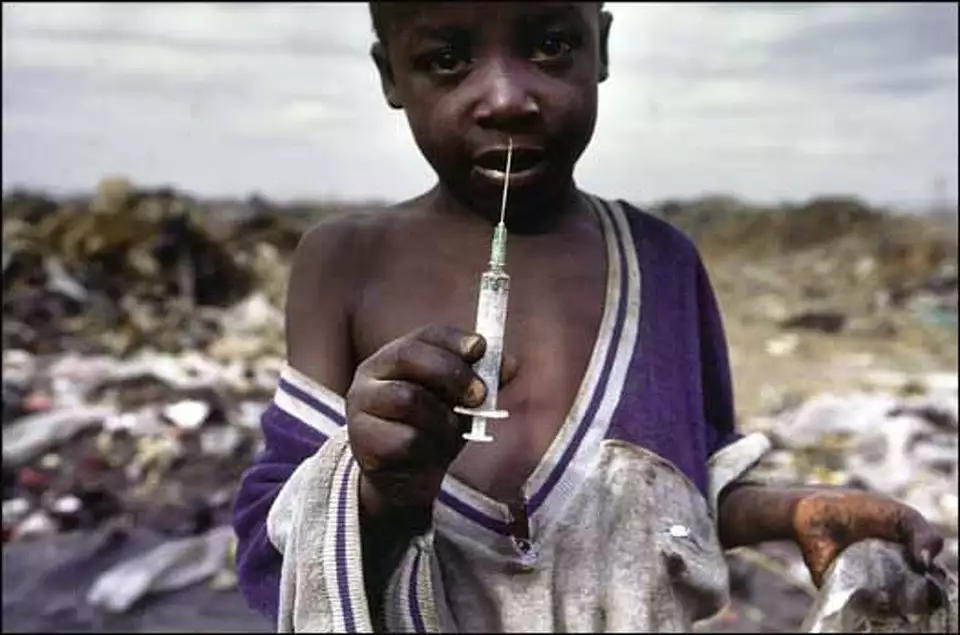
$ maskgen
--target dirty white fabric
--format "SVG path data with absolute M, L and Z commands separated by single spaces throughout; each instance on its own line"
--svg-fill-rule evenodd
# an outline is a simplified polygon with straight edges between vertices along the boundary
M 551 631 L 689 631 L 693 622 L 713 615 L 728 602 L 727 566 L 716 533 L 711 505 L 674 466 L 654 454 L 621 441 L 604 440 L 592 470 L 568 498 L 563 512 L 538 533 L 537 554 L 523 554 L 508 535 L 493 539 L 481 529 L 465 532 L 452 529 L 447 508 L 437 505 L 434 529 L 413 541 L 391 581 L 385 602 L 386 627 L 394 632 Z M 358 519 L 358 468 L 349 451 L 345 430 L 340 431 L 298 469 L 275 503 L 270 518 L 271 539 L 284 555 L 278 629 L 283 632 L 372 632 L 372 621 L 364 591 Z M 755 463 L 766 446 L 762 438 L 750 436 L 718 453 L 711 471 L 727 482 Z M 713 481 L 711 489 L 718 491 L 723 483 Z

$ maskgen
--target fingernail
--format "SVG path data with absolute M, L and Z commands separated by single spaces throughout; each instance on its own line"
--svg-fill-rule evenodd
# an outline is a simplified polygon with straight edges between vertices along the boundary
M 478 378 L 471 381 L 468 387 L 466 398 L 467 405 L 473 407 L 481 405 L 485 396 L 486 389 L 483 381 Z
M 464 354 L 472 354 L 481 343 L 481 337 L 478 335 L 472 335 L 466 337 L 463 341 L 463 348 Z
M 927 570 L 932 566 L 932 560 L 931 555 L 929 550 L 923 549 L 921 552 L 921 560 Z

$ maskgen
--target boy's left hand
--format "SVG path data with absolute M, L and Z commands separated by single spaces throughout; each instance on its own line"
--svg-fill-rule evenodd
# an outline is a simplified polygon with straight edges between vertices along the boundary
M 912 565 L 919 571 L 926 571 L 943 546 L 943 539 L 921 514 L 914 509 L 891 499 L 857 491 L 822 491 L 805 496 L 796 503 L 792 520 L 797 542 L 816 586 L 820 587 L 827 569 L 842 550 L 856 542 L 867 539 L 880 539 L 904 545 Z

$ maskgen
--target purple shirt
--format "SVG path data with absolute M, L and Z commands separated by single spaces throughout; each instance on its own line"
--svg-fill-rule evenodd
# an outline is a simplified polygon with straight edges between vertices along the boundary
M 642 309 L 638 332 L 622 392 L 606 436 L 641 446 L 672 462 L 706 497 L 708 460 L 712 454 L 740 438 L 736 430 L 729 365 L 720 315 L 704 266 L 692 241 L 666 222 L 621 202 L 625 209 L 643 283 L 640 289 Z M 244 475 L 236 501 L 234 524 L 238 538 L 237 565 L 240 588 L 252 607 L 276 621 L 282 556 L 267 538 L 266 517 L 282 486 L 301 462 L 316 452 L 327 436 L 271 403 L 262 417 L 265 451 Z M 344 425 L 343 416 L 314 399 L 310 404 L 336 425 Z M 278 388 L 305 401 L 312 399 L 282 379 Z M 618 255 L 623 263 L 627 256 L 621 248 Z

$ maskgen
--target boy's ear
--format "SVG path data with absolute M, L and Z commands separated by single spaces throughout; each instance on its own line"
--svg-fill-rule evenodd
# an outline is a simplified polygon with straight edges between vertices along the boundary
M 387 50 L 379 40 L 372 45 L 370 53 L 379 72 L 383 94 L 389 106 L 394 109 L 402 109 L 402 104 L 397 94 L 394 77 Z
M 613 18 L 612 13 L 605 11 L 601 11 L 599 18 L 599 45 L 600 63 L 599 82 L 605 81 L 609 76 L 609 59 L 608 46 L 609 34 Z

